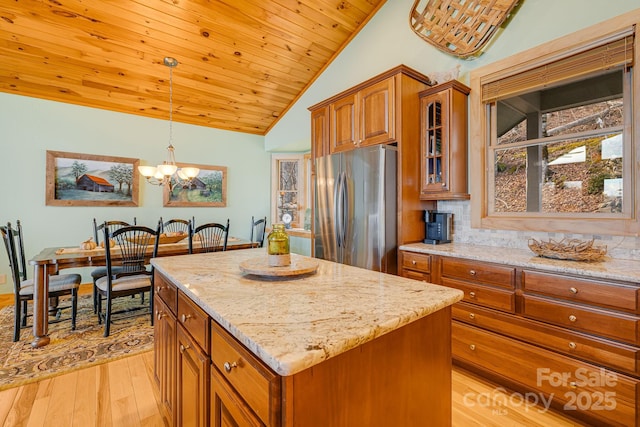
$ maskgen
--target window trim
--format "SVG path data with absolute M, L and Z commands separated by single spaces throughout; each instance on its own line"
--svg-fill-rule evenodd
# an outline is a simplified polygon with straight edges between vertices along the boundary
M 311 172 L 307 170 L 307 162 L 305 161 L 310 155 L 301 153 L 274 153 L 272 156 L 271 199 L 271 214 L 272 222 L 279 222 L 277 206 L 279 197 L 279 163 L 282 161 L 298 161 L 298 200 L 299 200 L 297 212 L 298 212 L 298 220 L 291 223 L 292 228 L 303 228 L 304 224 L 304 216 L 306 208 L 311 207 L 306 205 L 307 199 L 307 195 L 309 190 L 307 186 L 307 175 Z
M 640 210 L 640 50 L 637 31 L 640 26 L 640 9 L 620 16 L 476 69 L 470 72 L 470 147 L 471 227 L 475 228 L 538 231 L 585 234 L 605 234 L 638 236 L 640 232 L 640 222 L 637 217 Z M 630 188 L 630 208 L 627 217 L 605 218 L 601 215 L 581 214 L 579 218 L 564 214 L 534 215 L 530 213 L 489 213 L 489 174 L 493 172 L 493 163 L 489 157 L 488 143 L 490 139 L 488 121 L 491 117 L 488 110 L 482 100 L 482 87 L 488 81 L 519 73 L 547 62 L 552 62 L 590 47 L 603 43 L 614 34 L 622 34 L 633 26 L 636 34 L 635 40 L 633 77 L 631 84 L 631 105 L 625 107 L 631 107 L 631 129 L 626 129 L 625 134 L 631 138 L 630 152 L 625 154 L 625 168 L 629 166 Z

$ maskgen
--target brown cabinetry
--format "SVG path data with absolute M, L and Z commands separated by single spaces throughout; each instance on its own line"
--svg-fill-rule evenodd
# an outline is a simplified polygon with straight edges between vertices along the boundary
M 430 255 L 407 252 L 400 252 L 400 274 L 401 276 L 418 280 L 429 282 L 431 281 L 431 257 Z
M 336 95 L 310 107 L 312 123 L 312 159 L 333 153 L 351 150 L 361 147 L 379 144 L 395 144 L 398 150 L 397 171 L 397 203 L 398 209 L 397 238 L 398 244 L 421 241 L 424 237 L 423 213 L 425 209 L 435 209 L 435 202 L 429 203 L 420 200 L 420 189 L 416 184 L 420 175 L 419 142 L 420 134 L 419 93 L 430 87 L 430 80 L 422 74 L 404 65 L 400 65 Z
M 420 93 L 421 135 L 420 133 L 421 147 L 420 198 L 424 200 L 449 200 L 470 199 L 467 189 L 467 95 L 471 89 L 454 80 L 430 88 Z
M 401 251 L 401 259 L 409 261 L 402 264 L 401 274 L 411 278 L 416 267 L 410 261 L 416 257 L 430 257 L 430 278 L 435 283 L 464 290 L 464 299 L 453 306 L 452 353 L 454 362 L 521 393 L 533 393 L 551 401 L 553 406 L 567 415 L 595 424 L 640 426 L 640 412 L 637 407 L 640 394 L 639 284 L 597 279 L 447 256 Z
M 177 290 L 175 286 L 167 282 L 161 277 L 156 277 L 154 283 L 155 288 L 154 303 L 154 378 L 159 388 L 162 408 L 165 417 L 173 425 L 175 421 L 176 389 L 176 358 L 177 352 L 176 337 L 176 328 L 177 324 L 175 315 L 177 308 Z

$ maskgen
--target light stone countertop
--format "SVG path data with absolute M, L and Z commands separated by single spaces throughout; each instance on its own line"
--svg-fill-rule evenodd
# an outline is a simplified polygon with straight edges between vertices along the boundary
M 618 280 L 632 282 L 640 282 L 640 260 L 633 260 L 613 259 L 607 255 L 602 261 L 594 262 L 587 262 L 551 259 L 537 256 L 531 250 L 455 243 L 432 245 L 421 243 L 414 243 L 399 246 L 399 250 L 446 256 L 451 256 L 468 259 L 542 270 L 559 273 L 565 273 L 582 276 L 586 278 Z
M 292 375 L 448 306 L 462 299 L 463 293 L 458 290 L 318 259 L 319 267 L 317 273 L 294 278 L 267 279 L 243 274 L 239 268 L 240 261 L 267 256 L 265 248 L 259 248 L 202 254 L 154 258 L 151 263 L 182 291 L 196 302 L 203 310 L 277 373 L 284 376 Z M 292 253 L 292 258 L 307 258 Z

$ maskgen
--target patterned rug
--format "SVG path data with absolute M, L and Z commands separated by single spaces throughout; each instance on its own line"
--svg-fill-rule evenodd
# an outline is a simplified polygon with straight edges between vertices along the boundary
M 150 324 L 147 301 L 146 315 L 141 311 L 139 316 L 118 319 L 115 314 L 109 337 L 103 337 L 103 325 L 98 325 L 96 316 L 93 312 L 92 299 L 90 295 L 79 297 L 76 330 L 72 332 L 70 320 L 49 325 L 50 344 L 37 350 L 31 347 L 32 336 L 32 327 L 22 328 L 20 341 L 13 343 L 13 320 L 14 310 L 13 306 L 0 309 L 0 390 L 18 386 L 75 370 L 103 363 L 153 349 L 153 328 Z M 114 300 L 113 311 L 130 310 L 140 306 L 140 298 L 123 297 Z M 61 318 L 70 317 L 70 308 L 62 312 Z M 68 304 L 64 300 L 61 305 Z

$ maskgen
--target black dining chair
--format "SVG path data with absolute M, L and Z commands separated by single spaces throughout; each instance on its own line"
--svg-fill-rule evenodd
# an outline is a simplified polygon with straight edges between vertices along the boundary
M 14 317 L 14 332 L 13 341 L 17 342 L 20 337 L 20 329 L 27 326 L 28 308 L 28 302 L 34 299 L 34 286 L 33 279 L 28 279 L 22 228 L 19 219 L 14 230 L 9 222 L 6 226 L 0 226 L 0 231 L 2 235 L 8 257 L 14 285 L 14 302 L 15 306 Z M 49 276 L 48 296 L 56 298 L 71 295 L 71 329 L 76 330 L 76 323 L 78 291 L 81 281 L 81 274 L 59 274 Z M 64 307 L 57 307 L 55 322 L 60 321 L 60 310 Z
M 222 251 L 226 251 L 227 249 L 228 234 L 230 225 L 229 218 L 225 225 L 218 223 L 209 223 L 203 224 L 195 228 L 191 227 L 191 231 L 189 235 L 189 254 L 196 253 Z
M 109 226 L 112 231 L 124 227 L 138 224 L 135 216 L 132 224 L 124 221 L 116 220 L 105 221 L 99 224 L 95 217 L 93 220 L 94 239 L 97 245 L 105 245 L 106 241 L 102 239 L 104 233 L 103 231 L 105 226 Z M 94 313 L 97 313 L 97 300 L 96 281 L 100 278 L 106 275 L 106 267 L 97 267 L 91 271 L 91 275 L 93 283 L 93 289 L 92 293 L 93 299 L 93 305 Z
M 195 218 L 193 217 L 189 220 L 182 219 L 176 218 L 165 221 L 160 216 L 161 229 L 161 233 L 174 233 L 183 232 L 186 236 L 189 232 L 189 224 L 191 223 L 194 228 L 195 226 Z
M 252 215 L 251 222 L 251 228 L 250 241 L 252 247 L 263 247 L 265 237 L 266 221 L 266 216 L 255 221 Z
M 116 298 L 135 295 L 140 293 L 149 292 L 149 306 L 151 322 L 153 326 L 153 269 L 146 267 L 149 259 L 157 256 L 159 240 L 160 226 L 156 230 L 143 226 L 130 226 L 122 227 L 112 232 L 107 224 L 103 228 L 105 241 L 112 239 L 117 246 L 113 248 L 105 244 L 106 266 L 107 274 L 96 281 L 98 317 L 98 324 L 104 322 L 104 336 L 109 337 L 113 314 L 121 314 L 112 312 L 113 302 Z M 106 305 L 103 313 L 103 300 Z M 130 309 L 125 312 L 133 314 Z M 149 247 L 154 247 L 150 253 Z

